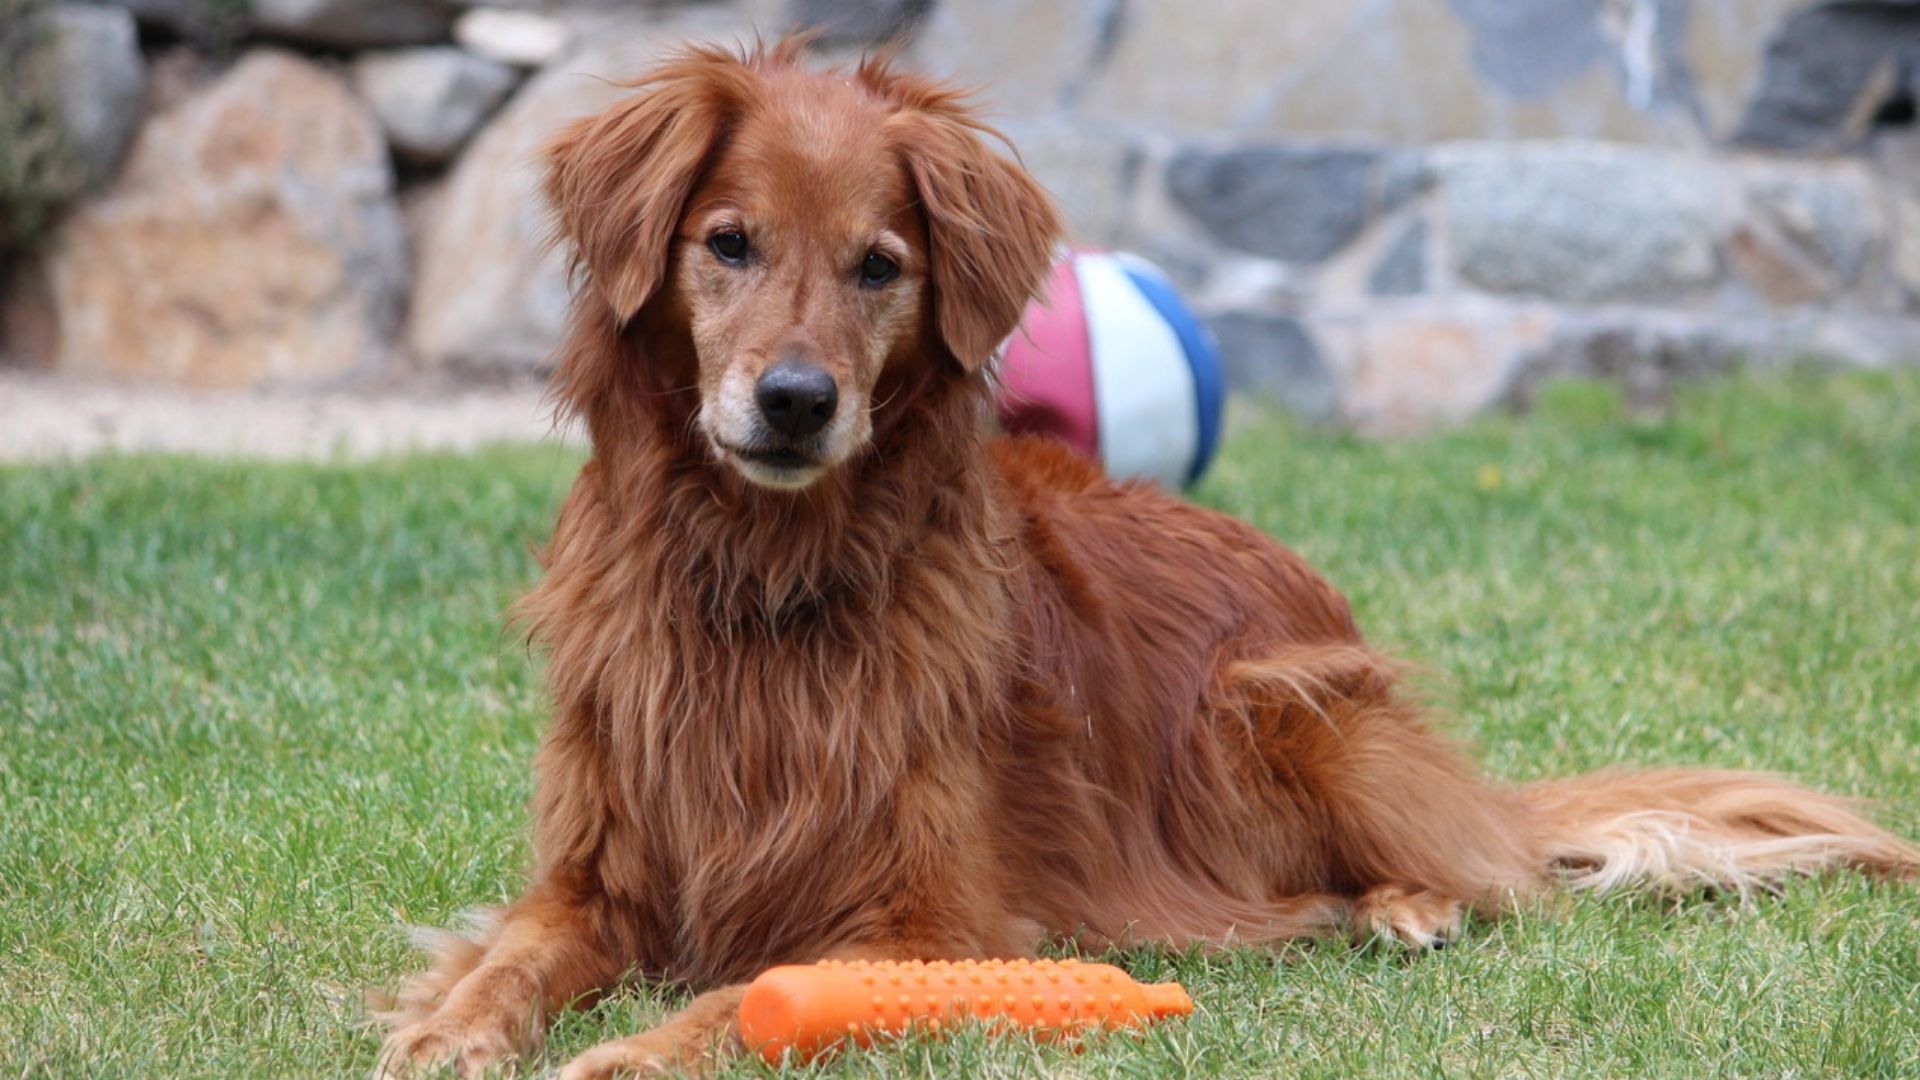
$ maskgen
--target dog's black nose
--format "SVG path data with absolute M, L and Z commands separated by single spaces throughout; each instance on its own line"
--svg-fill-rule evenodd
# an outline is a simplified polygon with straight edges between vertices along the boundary
M 767 423 L 776 430 L 793 437 L 804 437 L 818 432 L 833 418 L 838 399 L 837 384 L 832 375 L 818 366 L 797 359 L 787 359 L 777 363 L 765 371 L 756 384 L 755 395 L 757 403 Z

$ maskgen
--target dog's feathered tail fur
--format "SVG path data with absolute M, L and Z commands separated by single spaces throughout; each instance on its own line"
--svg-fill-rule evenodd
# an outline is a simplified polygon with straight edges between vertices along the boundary
M 1884 877 L 1911 878 L 1920 870 L 1920 850 L 1858 815 L 1849 800 L 1818 792 L 1765 773 L 1706 769 L 1668 769 L 1645 771 L 1607 770 L 1568 779 L 1538 782 L 1524 788 L 1520 796 L 1534 818 L 1548 862 L 1572 888 L 1605 892 L 1639 885 L 1667 893 L 1711 889 L 1740 893 L 1774 889 L 1787 877 L 1845 867 Z

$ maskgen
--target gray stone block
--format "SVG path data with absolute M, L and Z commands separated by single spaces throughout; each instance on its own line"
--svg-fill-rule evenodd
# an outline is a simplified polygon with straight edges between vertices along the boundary
M 1520 99 L 1537 98 L 1610 58 L 1614 50 L 1599 21 L 1602 6 L 1588 0 L 1449 0 L 1449 5 L 1473 33 L 1472 59 L 1478 72 L 1508 95 Z
M 1424 154 L 1417 149 L 1402 149 L 1388 155 L 1382 167 L 1377 213 L 1389 213 L 1426 193 L 1434 183 L 1434 175 Z
M 1230 313 L 1207 320 L 1219 345 L 1230 391 L 1282 406 L 1299 415 L 1317 421 L 1331 420 L 1338 412 L 1340 394 L 1337 380 L 1328 368 L 1313 337 L 1298 320 L 1285 315 L 1254 313 Z
M 1426 288 L 1426 267 L 1429 227 L 1425 219 L 1417 219 L 1404 225 L 1368 278 L 1368 289 L 1372 294 L 1382 296 L 1402 296 L 1419 294 Z
M 1533 296 L 1578 303 L 1650 300 L 1669 302 L 1713 285 L 1720 275 L 1715 243 L 1723 214 L 1718 185 L 1708 168 L 1674 158 L 1595 146 L 1571 146 L 1527 153 L 1508 148 L 1469 151 L 1442 164 L 1443 198 L 1455 271 L 1462 280 L 1494 293 Z
M 1191 150 L 1180 153 L 1170 166 L 1167 179 L 1171 196 L 1217 240 L 1241 251 L 1296 262 L 1320 262 L 1342 249 L 1359 233 L 1380 201 L 1386 153 L 1363 147 L 1269 145 L 1222 150 Z
M 425 44 L 448 40 L 458 8 L 438 0 L 248 0 L 252 26 L 265 34 L 303 43 L 344 48 Z
M 1873 118 L 1876 94 L 1884 96 L 1903 90 L 1895 80 L 1909 78 L 1920 55 L 1920 4 L 1865 1 L 1817 5 L 1782 22 L 1769 42 L 1759 83 L 1733 136 L 1737 143 L 1775 149 L 1805 151 L 1842 149 L 1860 142 Z
M 59 110 L 62 127 L 81 164 L 80 188 L 97 188 L 112 178 L 141 121 L 147 79 L 134 19 L 127 11 L 117 8 L 62 4 L 47 12 L 50 30 L 53 84 L 51 97 Z
M 518 84 L 520 74 L 510 66 L 472 55 L 454 47 L 437 46 L 361 54 L 351 69 L 356 90 L 368 101 L 395 151 L 405 160 L 419 164 L 437 164 L 448 160 Z

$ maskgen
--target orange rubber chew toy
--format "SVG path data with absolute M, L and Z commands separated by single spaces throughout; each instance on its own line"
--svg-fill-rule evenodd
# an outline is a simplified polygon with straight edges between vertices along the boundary
M 798 1060 L 807 1060 L 844 1039 L 866 1046 L 877 1036 L 896 1035 L 915 1029 L 937 1032 L 945 1025 L 973 1018 L 997 1029 L 1023 1030 L 1048 1039 L 1096 1028 L 1130 1027 L 1192 1012 L 1192 1000 L 1178 983 L 1141 985 L 1116 966 L 1072 960 L 941 962 L 838 962 L 782 966 L 765 971 L 748 986 L 740 1006 L 740 1034 L 746 1046 L 774 1064 L 790 1049 Z

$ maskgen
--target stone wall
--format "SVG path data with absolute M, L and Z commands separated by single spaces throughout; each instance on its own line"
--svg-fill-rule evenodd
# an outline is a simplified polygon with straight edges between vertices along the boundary
M 813 25 L 829 58 L 898 35 L 912 64 L 982 86 L 982 99 L 1066 209 L 1078 242 L 1135 249 L 1168 268 L 1221 338 L 1236 390 L 1369 430 L 1402 430 L 1527 401 L 1541 378 L 1568 371 L 1620 378 L 1637 398 L 1658 397 L 1673 378 L 1761 363 L 1893 364 L 1920 357 L 1920 153 L 1912 148 L 1920 4 L 1884 0 L 1182 0 L 643 0 L 129 0 L 42 11 L 81 172 L 52 241 L 6 270 L 5 345 L 15 364 L 200 384 L 333 383 L 426 368 L 481 378 L 539 369 L 562 326 L 567 284 L 546 236 L 529 155 L 554 128 L 617 95 L 604 79 L 631 75 L 673 45 Z
M 1812 361 L 1846 365 L 1887 365 L 1920 358 L 1919 202 L 1901 184 L 1864 160 L 1804 161 L 1739 154 L 1704 156 L 1612 144 L 1558 141 L 1523 143 L 1456 142 L 1414 149 L 1350 143 L 1181 146 L 1146 166 L 1134 232 L 1120 241 L 1174 269 L 1212 320 L 1237 387 L 1279 400 L 1303 413 L 1385 431 L 1463 418 L 1496 403 L 1525 403 L 1539 377 L 1566 372 L 1621 377 L 1639 400 L 1659 397 L 1672 379 L 1731 367 Z

